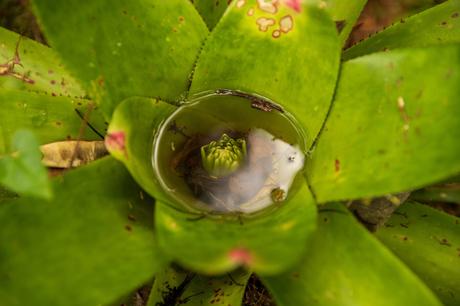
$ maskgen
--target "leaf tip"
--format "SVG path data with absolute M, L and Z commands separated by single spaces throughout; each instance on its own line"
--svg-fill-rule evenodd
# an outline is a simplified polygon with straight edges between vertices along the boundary
M 252 256 L 248 250 L 243 248 L 238 248 L 231 250 L 229 253 L 229 257 L 231 261 L 237 264 L 248 266 L 252 261 Z
M 119 151 L 125 152 L 126 145 L 126 140 L 125 133 L 122 131 L 118 131 L 114 132 L 108 133 L 105 139 L 105 144 L 107 148 L 110 152 Z
M 290 7 L 292 9 L 298 13 L 300 13 L 302 8 L 301 4 L 301 0 L 289 0 L 285 1 L 286 6 Z

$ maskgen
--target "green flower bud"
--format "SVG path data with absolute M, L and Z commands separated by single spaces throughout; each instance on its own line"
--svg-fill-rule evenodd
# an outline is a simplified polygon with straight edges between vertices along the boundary
M 241 165 L 243 165 L 247 154 L 246 147 L 246 142 L 243 138 L 234 140 L 226 134 L 223 134 L 219 141 L 212 141 L 208 144 L 201 147 L 202 166 L 208 173 L 211 176 L 219 178 L 229 175 L 239 169 Z

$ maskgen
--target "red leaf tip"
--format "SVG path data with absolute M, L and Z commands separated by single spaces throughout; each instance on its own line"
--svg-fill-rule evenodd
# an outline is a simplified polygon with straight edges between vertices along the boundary
M 302 7 L 301 2 L 303 1 L 299 0 L 286 0 L 285 3 L 287 6 L 299 13 L 301 12 Z
M 105 139 L 105 143 L 108 149 L 111 150 L 119 150 L 124 151 L 125 149 L 125 133 L 121 131 L 117 132 L 113 132 L 108 134 Z
M 249 265 L 252 260 L 252 257 L 249 251 L 245 249 L 241 248 L 239 248 L 231 250 L 229 254 L 230 260 L 236 263 L 245 265 Z

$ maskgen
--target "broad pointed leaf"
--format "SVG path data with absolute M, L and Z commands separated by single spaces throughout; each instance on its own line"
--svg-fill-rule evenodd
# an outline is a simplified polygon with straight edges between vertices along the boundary
M 91 1 L 84 4 L 77 0 L 64 1 L 36 0 L 34 2 L 39 19 L 52 46 L 59 53 L 67 67 L 82 81 L 92 98 L 99 102 L 106 115 L 110 117 L 116 105 L 127 97 L 136 96 L 159 97 L 168 100 L 179 100 L 188 88 L 190 74 L 202 43 L 208 33 L 206 26 L 190 2 L 182 0 L 141 0 L 125 1 L 121 0 L 105 1 Z
M 277 276 L 269 277 L 262 277 L 262 281 L 266 284 L 279 306 L 302 305 L 312 305 L 343 306 L 347 305 L 362 306 L 372 305 L 376 306 L 441 305 L 433 294 L 416 276 L 359 224 L 353 218 L 342 205 L 333 204 L 324 208 L 319 215 L 319 226 L 313 237 L 309 248 L 310 252 L 303 258 L 303 262 L 288 272 Z
M 28 130 L 21 130 L 14 134 L 13 143 L 13 150 L 9 156 L 0 156 L 0 183 L 13 191 L 23 195 L 28 195 L 45 199 L 50 199 L 52 196 L 52 190 L 48 178 L 48 174 L 41 162 L 41 154 L 38 141 L 34 134 Z
M 209 29 L 213 29 L 220 19 L 231 2 L 233 0 L 193 0 L 192 2 L 206 23 Z
M 251 273 L 241 269 L 225 275 L 213 277 L 201 275 L 191 272 L 182 270 L 176 267 L 169 267 L 158 274 L 157 273 L 155 280 L 149 299 L 148 306 L 169 305 L 206 305 L 210 306 L 215 305 L 241 305 L 246 285 Z
M 355 59 L 344 64 L 333 107 L 323 132 L 307 164 L 309 180 L 319 202 L 377 196 L 419 188 L 454 175 L 460 171 L 460 105 L 458 97 L 460 93 L 460 48 L 455 46 L 421 49 L 394 50 L 388 53 L 381 53 Z
M 148 280 L 161 269 L 165 261 L 158 251 L 155 241 L 152 222 L 153 206 L 150 200 L 140 200 L 139 189 L 121 164 L 111 158 L 107 158 L 72 172 L 54 182 L 55 196 L 52 202 L 34 201 L 24 198 L 0 205 L 0 220 L 2 227 L 0 234 L 0 299 L 3 305 L 16 306 L 30 305 L 39 306 L 81 306 L 106 304 L 128 293 Z
M 326 0 L 322 2 L 324 2 L 327 10 L 331 15 L 336 24 L 340 39 L 343 45 L 345 43 L 367 1 L 365 0 L 344 1 L 342 0 Z
M 86 96 L 84 92 L 80 86 L 64 68 L 55 52 L 49 48 L 41 44 L 0 27 L 0 89 L 6 88 L 45 92 L 51 95 L 61 95 L 70 96 L 74 98 Z
M 410 198 L 417 201 L 426 202 L 444 202 L 455 203 L 460 204 L 460 183 L 449 183 L 441 185 L 434 186 L 430 186 L 412 193 Z
M 242 265 L 250 268 L 259 274 L 272 274 L 281 272 L 297 262 L 306 249 L 306 243 L 316 224 L 316 209 L 314 201 L 305 185 L 292 199 L 276 210 L 267 214 L 250 218 L 234 216 L 230 219 L 222 217 L 198 216 L 184 213 L 163 203 L 157 203 L 155 215 L 155 223 L 160 245 L 165 252 L 183 266 L 198 272 L 208 274 L 218 274 L 230 271 Z
M 154 175 L 152 160 L 154 138 L 160 125 L 172 112 L 176 110 L 176 107 L 159 100 L 144 98 L 130 98 L 120 104 L 116 110 L 111 121 L 106 139 L 106 145 L 111 154 L 116 158 L 125 164 L 133 177 L 142 188 L 152 196 L 158 199 L 168 199 L 167 195 L 163 192 L 157 179 Z
M 0 155 L 12 151 L 10 140 L 15 131 L 19 129 L 32 129 L 37 136 L 40 144 L 69 139 L 77 139 L 80 137 L 85 140 L 95 140 L 101 137 L 90 128 L 86 126 L 81 136 L 82 119 L 88 111 L 91 101 L 80 99 L 64 97 L 54 97 L 49 95 L 30 92 L 6 89 L 1 89 L 0 94 Z M 93 127 L 100 133 L 104 134 L 106 126 L 102 116 L 98 110 L 93 109 L 86 117 Z
M 289 112 L 295 115 L 305 129 L 307 145 L 311 144 L 319 131 L 329 108 L 338 72 L 340 47 L 335 26 L 323 10 L 309 4 L 299 4 L 295 1 L 282 2 L 277 6 L 272 6 L 271 2 L 250 0 L 246 1 L 234 1 L 218 25 L 211 34 L 204 47 L 196 67 L 191 88 L 191 94 L 220 89 L 233 89 L 264 96 L 281 105 Z
M 346 50 L 342 57 L 347 60 L 370 53 L 389 50 L 406 47 L 423 47 L 443 44 L 460 43 L 460 0 L 449 0 L 445 2 L 399 22 Z
M 459 287 L 460 279 L 460 219 L 446 214 L 424 205 L 408 202 L 399 208 L 389 221 L 377 231 L 376 236 L 410 267 L 439 297 L 445 305 L 460 305 Z

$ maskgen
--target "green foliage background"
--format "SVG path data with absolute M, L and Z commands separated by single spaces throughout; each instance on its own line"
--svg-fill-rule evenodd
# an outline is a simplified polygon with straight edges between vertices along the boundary
M 88 1 L 67 1 L 35 0 L 32 6 L 46 40 L 33 22 L 22 29 L 23 20 L 33 20 L 27 12 L 14 19 L 0 13 L 1 22 L 15 28 L 47 46 L 0 28 L 0 183 L 8 189 L 0 189 L 0 305 L 111 305 L 142 285 L 154 281 L 149 305 L 202 305 L 240 303 L 249 275 L 255 272 L 270 291 L 278 305 L 459 305 L 460 220 L 413 201 L 427 198 L 428 189 L 417 192 L 375 233 L 368 232 L 345 207 L 348 200 L 366 201 L 448 180 L 449 185 L 458 183 L 454 176 L 460 173 L 460 85 L 460 0 L 450 0 L 431 8 L 431 0 L 419 4 L 420 12 L 343 51 L 343 47 L 366 1 L 303 1 L 297 9 L 294 1 L 283 1 L 274 17 L 292 16 L 295 28 L 275 39 L 270 32 L 260 31 L 248 11 L 257 1 L 188 1 L 184 0 Z M 187 98 L 199 92 L 221 88 L 234 89 L 260 94 L 282 105 L 285 110 L 296 115 L 304 128 L 309 149 L 304 183 L 298 194 L 277 212 L 258 219 L 212 218 L 205 215 L 192 222 L 194 215 L 179 210 L 157 183 L 150 166 L 152 131 Z M 99 135 L 88 128 L 81 133 L 81 114 L 91 110 L 90 124 L 106 135 L 110 156 L 50 180 L 39 160 L 37 145 L 72 139 L 97 140 Z M 443 187 L 435 193 L 458 203 L 457 189 Z M 123 135 L 121 144 L 109 145 L 112 135 Z M 0 3 L 0 8 L 15 8 L 11 0 Z M 256 18 L 267 14 L 256 9 Z M 16 133 L 20 128 L 34 131 Z

